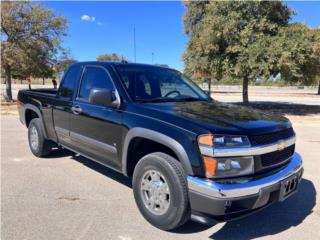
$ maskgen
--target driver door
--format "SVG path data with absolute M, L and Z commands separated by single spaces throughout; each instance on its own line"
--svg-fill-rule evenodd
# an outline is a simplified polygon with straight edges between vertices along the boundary
M 100 106 L 89 103 L 89 95 L 92 88 L 108 89 L 115 90 L 112 80 L 107 70 L 100 66 L 86 66 L 81 81 L 78 92 L 72 107 L 72 113 L 70 123 L 70 135 L 73 145 L 78 151 L 91 158 L 93 158 L 103 164 L 116 168 L 120 168 L 120 161 L 118 157 L 118 146 L 121 146 L 121 117 L 122 113 L 115 108 L 110 106 Z

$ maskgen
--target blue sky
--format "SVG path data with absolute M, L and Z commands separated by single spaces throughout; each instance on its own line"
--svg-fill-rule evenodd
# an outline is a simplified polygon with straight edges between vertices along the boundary
M 152 53 L 154 53 L 154 63 L 165 63 L 174 68 L 182 70 L 183 66 L 182 56 L 185 45 L 188 39 L 184 33 L 182 19 L 185 9 L 181 1 L 145 2 L 126 2 L 122 1 L 114 2 L 75 2 L 57 1 L 55 2 L 40 2 L 45 6 L 55 10 L 56 14 L 60 14 L 66 16 L 70 22 L 68 34 L 64 41 L 64 46 L 70 49 L 71 56 L 80 61 L 95 60 L 96 56 L 100 54 L 116 52 L 132 61 L 134 60 L 133 47 L 133 31 L 134 25 L 136 30 L 136 42 L 137 62 L 146 63 L 152 63 Z M 320 1 L 316 2 L 286 2 L 288 6 L 294 8 L 298 14 L 292 19 L 295 21 L 301 21 L 312 27 L 316 27 L 320 26 Z

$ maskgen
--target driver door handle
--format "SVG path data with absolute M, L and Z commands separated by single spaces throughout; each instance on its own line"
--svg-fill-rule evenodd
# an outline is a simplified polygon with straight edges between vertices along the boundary
M 78 115 L 79 114 L 83 111 L 82 110 L 80 106 L 73 106 L 71 109 L 71 110 L 73 113 Z

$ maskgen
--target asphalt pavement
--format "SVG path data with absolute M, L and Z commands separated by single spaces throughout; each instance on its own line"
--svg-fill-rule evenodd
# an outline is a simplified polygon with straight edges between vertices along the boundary
M 172 232 L 162 231 L 150 225 L 140 214 L 135 204 L 129 179 L 107 168 L 101 166 L 85 158 L 65 150 L 55 150 L 49 158 L 37 158 L 31 154 L 27 141 L 27 130 L 19 121 L 17 115 L 1 117 L 1 239 L 5 240 L 14 239 L 29 239 L 33 240 L 42 239 L 90 239 L 147 240 L 188 239 L 251 239 L 255 238 L 280 239 L 320 239 L 320 206 L 319 202 L 320 180 L 320 124 L 311 122 L 305 123 L 301 122 L 294 124 L 297 135 L 297 150 L 304 158 L 305 173 L 298 193 L 285 201 L 274 205 L 255 214 L 239 220 L 207 226 L 191 222 Z

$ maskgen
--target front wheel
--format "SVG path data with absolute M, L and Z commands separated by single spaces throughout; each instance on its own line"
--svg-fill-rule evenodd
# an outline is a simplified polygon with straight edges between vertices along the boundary
M 133 189 L 135 200 L 140 211 L 147 221 L 148 221 L 153 225 L 164 230 L 171 230 L 182 225 L 190 219 L 190 210 L 188 196 L 187 181 L 182 166 L 177 160 L 166 154 L 159 152 L 146 155 L 140 160 L 135 168 L 133 176 Z

